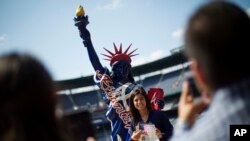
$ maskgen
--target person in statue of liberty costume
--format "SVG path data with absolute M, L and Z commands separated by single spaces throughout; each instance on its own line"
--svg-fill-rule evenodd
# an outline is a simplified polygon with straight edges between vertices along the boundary
M 109 58 L 104 60 L 110 61 L 110 65 L 112 69 L 111 73 L 107 68 L 102 66 L 96 53 L 91 40 L 90 32 L 85 28 L 89 22 L 88 17 L 84 15 L 84 11 L 82 6 L 79 6 L 78 10 L 77 8 L 76 18 L 74 18 L 75 24 L 78 28 L 80 33 L 80 37 L 83 39 L 83 43 L 87 50 L 89 58 L 94 69 L 96 73 L 95 72 L 94 80 L 101 90 L 102 99 L 105 101 L 108 106 L 108 110 L 106 114 L 109 121 L 110 119 L 111 125 L 112 134 L 111 136 L 113 141 L 129 141 L 132 134 L 131 127 L 131 118 L 128 111 L 129 109 L 129 100 L 130 96 L 134 91 L 142 86 L 135 83 L 132 72 L 131 67 L 131 57 L 132 57 L 138 54 L 132 54 L 138 49 L 132 50 L 134 51 L 129 51 L 131 44 L 127 49 L 123 51 L 122 44 L 120 44 L 119 50 L 114 43 L 114 53 L 104 48 L 109 54 L 101 54 Z M 160 107 L 164 107 L 164 102 L 159 100 Z

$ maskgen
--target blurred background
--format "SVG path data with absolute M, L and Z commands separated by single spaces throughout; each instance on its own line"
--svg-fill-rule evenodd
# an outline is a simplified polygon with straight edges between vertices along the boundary
M 132 65 L 136 82 L 142 84 L 146 90 L 153 87 L 159 87 L 164 89 L 165 111 L 173 125 L 175 124 L 177 113 L 178 102 L 184 72 L 188 70 L 188 62 L 182 52 L 183 46 L 183 35 L 188 17 L 201 5 L 210 1 L 206 0 L 143 0 L 70 0 L 45 0 L 41 1 L 37 0 L 0 0 L 0 55 L 12 51 L 27 52 L 33 54 L 42 61 L 51 73 L 59 87 L 58 94 L 62 100 L 61 105 L 64 115 L 76 127 L 71 127 L 81 136 L 91 136 L 94 132 L 97 140 L 110 141 L 110 123 L 106 119 L 105 115 L 106 111 L 106 106 L 101 99 L 98 87 L 94 85 L 93 76 L 94 70 L 89 61 L 86 49 L 83 45 L 79 35 L 77 27 L 75 27 L 73 19 L 75 15 L 75 11 L 79 4 L 83 5 L 85 12 L 89 17 L 90 24 L 87 27 L 91 33 L 93 43 L 103 65 L 109 67 L 109 62 L 102 60 L 101 53 L 104 53 L 103 47 L 113 51 L 113 42 L 119 45 L 121 42 L 125 48 L 132 42 L 132 49 L 138 48 L 139 55 L 132 58 Z M 250 0 L 230 0 L 244 9 L 250 15 Z M 93 125 L 85 125 L 88 121 Z M 87 128 L 82 128 L 85 126 L 90 126 Z

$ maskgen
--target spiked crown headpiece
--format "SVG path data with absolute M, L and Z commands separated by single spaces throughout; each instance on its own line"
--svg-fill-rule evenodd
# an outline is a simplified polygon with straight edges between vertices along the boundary
M 118 49 L 115 44 L 116 43 L 113 43 L 115 52 L 113 53 L 107 49 L 105 47 L 104 49 L 110 54 L 106 55 L 108 54 L 101 54 L 109 58 L 103 60 L 107 60 L 110 61 L 110 65 L 112 66 L 114 62 L 122 60 L 131 63 L 132 59 L 131 61 L 131 57 L 138 55 L 139 54 L 132 54 L 138 49 L 135 49 L 129 53 L 128 52 L 132 44 L 130 44 L 128 48 L 123 52 L 122 51 L 122 44 L 120 44 L 120 47 L 118 51 Z

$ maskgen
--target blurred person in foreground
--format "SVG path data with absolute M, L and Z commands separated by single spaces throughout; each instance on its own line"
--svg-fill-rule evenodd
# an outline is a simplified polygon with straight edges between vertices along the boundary
M 31 56 L 26 54 L 10 53 L 0 57 L 0 140 L 3 141 L 66 141 L 73 140 L 72 137 L 67 136 L 69 132 L 65 130 L 60 121 L 59 117 L 56 113 L 57 96 L 54 87 L 52 79 L 50 75 L 45 68 L 41 63 Z
M 171 136 L 173 131 L 173 127 L 169 120 L 167 116 L 163 111 L 157 110 L 152 109 L 150 101 L 144 89 L 140 88 L 135 91 L 130 97 L 130 105 L 129 105 L 132 118 L 132 129 L 133 133 L 131 139 L 133 141 L 141 140 L 139 141 L 147 140 L 158 139 L 161 141 L 167 141 Z M 148 129 L 142 129 L 147 127 L 142 125 L 153 125 L 154 128 L 152 134 L 151 136 L 146 130 Z
M 172 141 L 228 141 L 230 136 L 230 125 L 239 124 L 250 124 L 250 80 L 249 53 L 248 49 L 250 46 L 250 20 L 247 14 L 240 8 L 234 4 L 228 2 L 219 1 L 206 4 L 197 10 L 190 18 L 185 35 L 185 51 L 191 63 L 190 69 L 194 74 L 195 81 L 201 92 L 201 100 L 194 100 L 192 96 L 189 93 L 189 85 L 186 81 L 183 86 L 183 90 L 179 102 L 178 119 L 172 139 Z M 197 120 L 197 115 L 205 109 L 203 108 L 207 108 L 202 117 Z

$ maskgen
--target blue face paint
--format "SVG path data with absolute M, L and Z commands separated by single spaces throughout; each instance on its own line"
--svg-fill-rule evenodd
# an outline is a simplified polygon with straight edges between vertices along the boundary
M 112 66 L 112 76 L 115 80 L 119 82 L 123 82 L 128 81 L 128 76 L 131 68 L 129 63 L 125 61 L 119 61 L 115 62 Z

